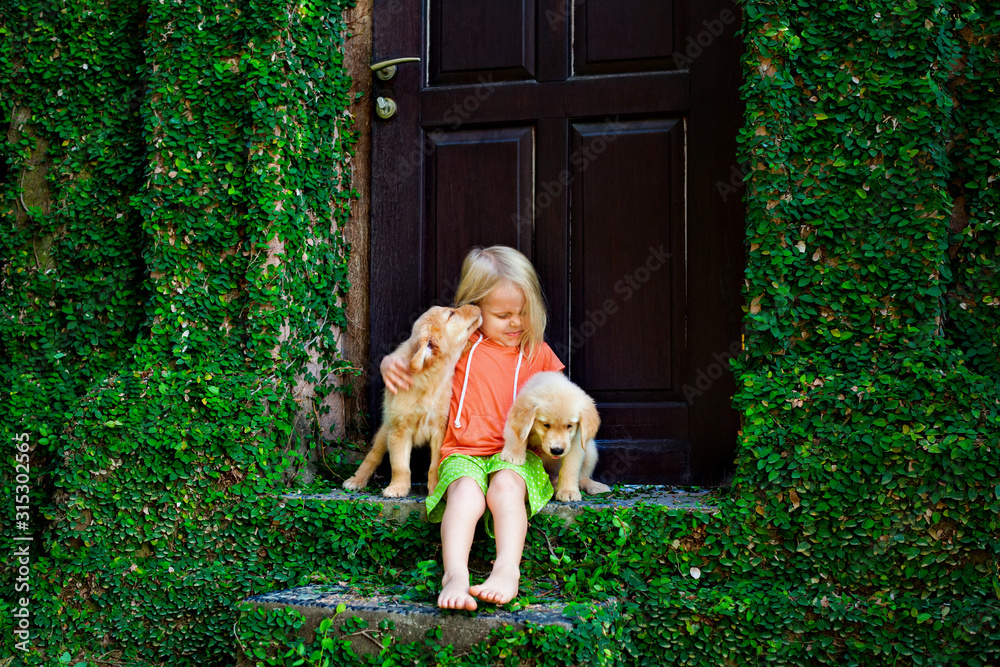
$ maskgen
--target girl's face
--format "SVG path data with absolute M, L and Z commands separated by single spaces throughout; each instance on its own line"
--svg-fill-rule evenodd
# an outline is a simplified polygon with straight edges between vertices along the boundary
M 521 314 L 525 304 L 524 296 L 517 289 L 510 286 L 501 286 L 489 293 L 479 304 L 482 311 L 482 323 L 479 329 L 485 336 L 503 345 L 514 347 L 519 345 L 524 333 Z

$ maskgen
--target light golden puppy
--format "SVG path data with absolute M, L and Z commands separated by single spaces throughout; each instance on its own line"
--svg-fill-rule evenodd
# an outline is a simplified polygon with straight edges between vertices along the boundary
M 343 487 L 350 490 L 359 490 L 365 487 L 388 449 L 392 473 L 390 484 L 382 491 L 385 497 L 406 497 L 411 489 L 410 455 L 413 447 L 430 444 L 431 458 L 428 474 L 428 490 L 432 493 L 437 484 L 441 448 L 446 428 L 455 366 L 469 337 L 482 321 L 480 307 L 473 305 L 466 305 L 458 308 L 432 307 L 414 323 L 411 337 L 393 353 L 409 357 L 413 383 L 409 389 L 394 394 L 384 390 L 382 424 L 374 438 L 371 450 L 362 462 L 354 476 L 344 482 Z
M 535 375 L 527 381 L 516 398 L 508 414 L 504 431 L 505 445 L 500 456 L 502 460 L 519 465 L 525 462 L 527 446 L 531 446 L 540 456 L 550 477 L 556 478 L 555 499 L 562 501 L 581 500 L 581 490 L 591 495 L 610 491 L 608 485 L 590 479 L 599 458 L 594 440 L 600 423 L 600 418 L 593 399 L 560 372 L 543 372 Z

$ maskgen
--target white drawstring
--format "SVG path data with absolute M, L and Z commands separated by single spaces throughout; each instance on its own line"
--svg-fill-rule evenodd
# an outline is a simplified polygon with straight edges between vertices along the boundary
M 481 333 L 479 338 L 474 344 L 469 352 L 461 394 L 454 426 L 457 428 L 462 428 L 461 419 L 461 415 L 467 390 L 468 382 L 471 372 L 471 363 L 474 352 L 477 346 L 485 339 Z M 523 359 L 523 352 L 519 349 L 518 360 L 515 371 L 513 390 L 513 398 L 516 400 L 519 374 Z
M 481 333 L 479 338 L 470 350 L 467 363 L 460 400 L 454 425 L 457 429 L 462 427 L 460 419 L 468 384 L 471 368 L 471 363 L 473 354 L 477 346 L 481 343 L 484 337 Z
M 516 399 L 517 394 L 518 380 L 519 372 L 523 358 L 523 351 L 519 350 L 518 362 L 516 367 L 514 379 L 513 394 L 513 399 Z

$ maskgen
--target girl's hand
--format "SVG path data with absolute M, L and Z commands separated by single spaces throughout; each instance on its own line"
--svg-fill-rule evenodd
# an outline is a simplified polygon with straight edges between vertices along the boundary
M 394 395 L 400 390 L 405 390 L 409 389 L 413 382 L 407 361 L 404 356 L 393 353 L 384 357 L 380 365 L 381 375 L 387 389 Z

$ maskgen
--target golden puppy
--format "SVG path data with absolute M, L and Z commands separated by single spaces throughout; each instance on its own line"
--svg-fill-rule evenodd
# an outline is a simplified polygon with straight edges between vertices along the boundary
M 559 372 L 543 372 L 535 375 L 527 381 L 516 398 L 508 414 L 504 431 L 505 446 L 500 456 L 502 460 L 519 465 L 525 463 L 526 447 L 530 445 L 540 456 L 550 477 L 558 476 L 554 498 L 561 501 L 581 500 L 581 490 L 591 495 L 611 491 L 608 486 L 590 479 L 599 457 L 594 440 L 601 422 L 594 401 L 579 387 Z
M 394 352 L 409 357 L 413 383 L 409 389 L 393 394 L 385 389 L 383 399 L 383 421 L 374 438 L 372 447 L 354 475 L 343 483 L 344 488 L 355 491 L 364 488 L 388 449 L 392 473 L 391 483 L 382 493 L 387 497 L 406 497 L 411 488 L 410 455 L 412 447 L 430 444 L 431 458 L 428 474 L 428 490 L 432 493 L 437 483 L 441 448 L 446 428 L 455 366 L 469 337 L 482 321 L 480 307 L 473 305 L 466 305 L 458 308 L 432 307 L 414 323 L 411 337 Z

